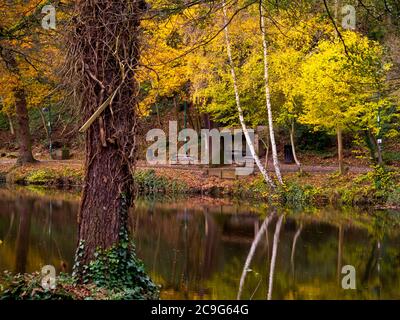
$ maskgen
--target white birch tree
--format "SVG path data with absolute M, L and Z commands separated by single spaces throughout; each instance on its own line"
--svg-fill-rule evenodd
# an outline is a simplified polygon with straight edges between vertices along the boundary
M 237 83 L 237 79 L 232 56 L 229 33 L 228 25 L 227 10 L 225 1 L 222 2 L 223 10 L 223 18 L 225 38 L 227 54 L 229 62 L 231 74 L 234 90 L 237 109 L 239 114 L 239 118 L 242 128 L 244 134 L 250 151 L 255 162 L 266 182 L 270 185 L 273 190 L 277 187 L 269 175 L 266 169 L 262 164 L 256 152 L 245 122 L 242 107 L 241 107 L 239 91 Z
M 263 6 L 260 0 L 260 21 L 262 37 L 263 49 L 264 70 L 264 74 L 266 102 L 268 117 L 269 130 L 273 163 L 274 168 L 276 176 L 280 184 L 283 184 L 283 181 L 280 169 L 277 151 L 274 129 L 273 124 L 273 119 L 271 102 L 269 82 L 268 52 L 265 23 L 264 12 Z

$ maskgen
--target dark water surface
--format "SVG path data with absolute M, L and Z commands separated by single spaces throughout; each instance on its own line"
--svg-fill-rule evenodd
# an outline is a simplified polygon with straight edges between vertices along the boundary
M 400 213 L 392 211 L 373 211 L 368 213 L 354 209 L 309 209 L 274 213 L 260 205 L 243 204 L 228 200 L 204 198 L 146 200 L 139 198 L 130 223 L 135 235 L 138 255 L 144 262 L 153 279 L 162 286 L 162 299 L 236 299 L 238 295 L 244 299 L 400 299 Z M 79 194 L 23 188 L 13 189 L 0 187 L 0 271 L 29 272 L 40 270 L 44 265 L 54 265 L 58 271 L 71 271 L 76 242 L 76 215 L 79 204 Z M 344 265 L 353 265 L 356 271 L 356 290 L 342 290 L 342 270 Z

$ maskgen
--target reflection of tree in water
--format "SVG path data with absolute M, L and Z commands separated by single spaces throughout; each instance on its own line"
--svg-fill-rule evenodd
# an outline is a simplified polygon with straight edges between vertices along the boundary
M 205 279 L 209 278 L 214 268 L 216 260 L 216 257 L 218 253 L 218 239 L 220 235 L 221 231 L 219 227 L 216 223 L 215 219 L 213 215 L 209 213 L 208 208 L 204 208 L 204 213 L 205 233 L 204 235 L 205 239 L 203 259 L 202 266 L 202 271 L 201 278 Z
M 29 248 L 29 244 L 31 221 L 31 212 L 33 211 L 34 203 L 33 199 L 28 199 L 24 200 L 20 200 L 16 201 L 16 207 L 19 214 L 19 223 L 17 236 L 16 240 L 15 270 L 13 270 L 17 273 L 25 273 L 26 271 L 27 260 Z
M 291 260 L 291 266 L 293 279 L 294 285 L 295 283 L 295 262 L 296 248 L 297 242 L 301 234 L 303 228 L 303 224 L 301 221 L 300 224 L 293 238 L 292 248 L 291 253 L 291 257 L 290 262 Z
M 342 224 L 340 224 L 338 230 L 338 243 L 337 266 L 337 281 L 339 285 L 341 282 L 341 273 L 343 262 L 343 248 L 344 232 L 344 228 Z
M 185 209 L 177 210 L 159 210 L 151 216 L 148 211 L 137 208 L 135 214 L 136 244 L 139 257 L 145 260 L 149 266 L 153 266 L 153 272 L 157 271 L 157 274 L 152 275 L 156 282 L 162 283 L 165 290 L 173 290 L 188 294 L 189 290 L 196 286 L 202 277 L 204 259 L 210 259 L 204 257 L 203 248 L 205 248 L 203 241 L 207 242 L 204 236 L 204 220 L 202 215 L 192 210 Z
M 247 274 L 241 298 L 267 299 L 271 272 L 273 281 L 270 297 L 274 299 L 349 298 L 381 298 L 399 297 L 400 287 L 399 277 L 400 259 L 398 244 L 400 240 L 394 217 L 389 218 L 385 215 L 363 216 L 358 220 L 333 212 L 329 215 L 323 211 L 316 214 L 308 215 L 302 213 L 294 215 L 287 214 L 278 238 L 280 242 L 274 241 L 274 236 L 277 232 L 276 221 L 269 228 L 270 241 L 265 230 L 251 261 L 252 272 Z M 163 284 L 164 298 L 215 298 L 232 299 L 236 297 L 241 274 L 255 235 L 263 227 L 259 217 L 246 209 L 234 207 L 204 206 L 194 207 L 189 200 L 188 205 L 177 208 L 164 207 L 159 203 L 153 207 L 144 205 L 135 216 L 134 223 L 139 257 L 143 259 L 156 282 Z M 11 262 L 11 269 L 18 264 L 21 272 L 24 265 L 27 272 L 38 270 L 43 263 L 55 265 L 58 272 L 61 259 L 69 263 L 73 259 L 75 232 L 75 215 L 78 203 L 36 198 L 33 203 L 26 202 L 21 205 L 30 208 L 30 224 L 21 214 L 23 210 L 18 208 L 15 196 L 12 201 L 0 199 L 0 237 L 5 240 L 0 249 L 0 264 L 8 267 L 3 258 Z M 337 281 L 337 273 L 344 264 L 355 265 L 357 272 L 357 291 L 344 293 Z M 275 246 L 276 268 L 270 268 Z M 24 251 L 24 241 L 29 243 L 29 249 Z M 341 237 L 338 229 L 341 224 L 343 232 Z M 11 213 L 16 212 L 13 223 Z M 28 198 L 24 197 L 19 202 L 24 202 Z M 380 242 L 380 254 L 378 248 Z
M 308 219 L 301 215 L 295 217 L 287 216 L 284 230 L 276 227 L 270 232 L 271 240 L 267 241 L 262 222 L 258 224 L 259 218 L 242 211 L 235 213 L 201 207 L 199 210 L 191 209 L 185 212 L 184 208 L 163 211 L 158 209 L 151 218 L 146 214 L 141 215 L 140 234 L 141 249 L 140 256 L 154 266 L 153 271 L 164 286 L 164 297 L 217 298 L 232 299 L 236 297 L 242 271 L 254 238 L 254 233 L 261 230 L 262 236 L 251 262 L 252 273 L 246 273 L 246 278 L 242 294 L 243 298 L 267 299 L 269 294 L 272 299 L 348 298 L 360 297 L 361 292 L 348 293 L 344 296 L 340 285 L 337 281 L 337 273 L 344 264 L 354 264 L 358 271 L 364 270 L 367 259 L 364 255 L 367 236 L 366 230 L 342 220 L 325 222 L 317 216 Z M 271 269 L 271 260 L 274 255 L 276 267 Z M 269 243 L 269 250 L 262 249 Z M 265 268 L 265 260 L 269 262 Z M 341 224 L 342 231 L 338 232 Z
M 248 255 L 245 262 L 240 280 L 238 293 L 237 295 L 237 299 L 240 300 L 241 298 L 244 284 L 247 273 L 251 271 L 251 269 L 249 268 L 257 247 L 264 233 L 267 233 L 267 229 L 270 222 L 274 216 L 272 213 L 271 215 L 266 218 L 259 229 L 255 236 L 254 241 L 253 241 Z
M 12 189 L 2 189 L 0 201 L 0 237 L 4 240 L 0 250 L 0 272 L 7 270 L 21 273 L 39 271 L 46 264 L 55 265 L 57 272 L 69 272 L 72 264 L 75 244 L 76 220 L 76 210 L 79 204 L 75 201 L 67 201 L 49 196 L 39 197 L 31 193 Z
M 262 224 L 261 228 L 259 230 L 256 234 L 251 246 L 249 253 L 246 259 L 240 280 L 238 293 L 237 298 L 239 301 L 241 298 L 244 284 L 247 273 L 251 272 L 250 265 L 256 251 L 257 247 L 261 240 L 264 233 L 267 233 L 268 226 L 271 220 L 274 218 L 275 214 L 272 214 L 266 218 Z M 272 300 L 274 277 L 278 247 L 281 229 L 282 224 L 284 216 L 280 215 L 277 220 L 273 239 L 272 250 L 272 254 L 269 265 L 268 288 L 266 295 L 268 300 Z M 259 282 L 254 290 L 250 298 L 251 300 L 254 295 L 259 288 L 261 282 L 261 278 Z
M 274 276 L 278 246 L 281 228 L 283 219 L 283 215 L 281 215 L 278 220 L 276 224 L 274 237 L 273 246 L 273 251 L 271 259 L 270 271 L 269 278 L 269 284 L 268 288 L 267 299 L 270 300 L 272 299 L 273 286 Z
M 382 298 L 381 297 L 381 291 L 382 287 L 381 278 L 381 267 L 383 248 L 385 234 L 388 230 L 390 225 L 381 217 L 378 214 L 373 221 L 372 227 L 369 231 L 370 239 L 370 252 L 361 281 L 362 286 L 365 287 L 371 286 L 375 292 L 378 299 Z M 373 280 L 375 275 L 376 281 Z

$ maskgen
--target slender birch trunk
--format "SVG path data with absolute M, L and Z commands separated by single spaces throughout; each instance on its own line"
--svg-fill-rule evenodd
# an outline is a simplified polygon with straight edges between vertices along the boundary
M 269 140 L 267 140 L 267 144 L 264 140 L 265 139 L 260 138 L 260 139 L 264 146 L 266 151 L 265 154 L 265 168 L 268 168 L 269 152 Z
M 266 149 L 265 162 L 265 168 L 268 168 L 269 154 L 269 145 Z
M 280 169 L 278 157 L 275 137 L 273 123 L 273 119 L 271 103 L 270 95 L 269 80 L 268 54 L 265 25 L 264 12 L 261 2 L 260 1 L 260 13 L 261 29 L 263 44 L 264 69 L 265 90 L 266 98 L 266 103 L 268 114 L 269 131 L 270 135 L 271 147 L 273 162 L 274 167 L 277 178 L 280 184 L 283 184 L 283 181 Z
M 339 125 L 337 128 L 337 137 L 338 153 L 338 157 L 339 175 L 343 175 L 345 170 L 344 169 L 343 149 L 343 139 L 342 135 L 343 131 L 341 127 Z M 334 5 L 334 15 L 335 23 L 337 23 L 339 6 L 339 1 L 335 0 Z M 339 36 L 338 32 L 336 30 L 335 33 L 336 38 L 340 37 Z
M 292 120 L 290 134 L 290 138 L 292 149 L 293 156 L 296 164 L 300 173 L 302 172 L 302 167 L 300 162 L 297 157 L 295 145 L 294 132 L 295 132 L 294 127 L 295 124 L 294 120 Z
M 342 128 L 341 129 L 338 125 L 337 131 L 337 135 L 338 153 L 338 157 L 339 171 L 340 175 L 343 175 L 345 173 L 344 164 L 343 145 Z
M 228 26 L 227 11 L 225 1 L 223 1 L 223 16 L 225 39 L 226 43 L 227 55 L 229 60 L 231 75 L 233 83 L 236 103 L 239 115 L 239 119 L 248 145 L 253 158 L 256 164 L 264 178 L 267 183 L 274 189 L 277 188 L 269 175 L 267 171 L 263 166 L 258 156 L 255 151 L 255 148 L 252 142 L 248 131 L 245 122 L 241 106 L 239 92 L 237 84 L 236 72 L 235 72 L 231 49 L 230 42 Z
M 41 118 L 43 127 L 46 133 L 46 137 L 49 138 L 49 133 L 48 126 L 47 126 L 45 117 L 41 108 L 38 108 L 39 113 Z
M 14 127 L 11 116 L 9 115 L 7 115 L 9 123 L 9 127 L 11 135 L 13 135 L 14 137 L 15 133 Z

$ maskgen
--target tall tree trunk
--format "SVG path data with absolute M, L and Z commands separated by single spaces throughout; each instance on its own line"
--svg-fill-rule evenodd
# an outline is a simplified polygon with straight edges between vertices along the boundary
M 45 116 L 41 108 L 38 108 L 39 113 L 41 118 L 43 127 L 45 131 L 47 139 L 49 139 L 49 132 L 45 117 Z
M 239 92 L 235 70 L 232 55 L 230 42 L 228 25 L 227 10 L 226 5 L 224 0 L 223 3 L 223 16 L 225 39 L 228 58 L 229 60 L 231 75 L 233 83 L 236 103 L 239 115 L 239 118 L 242 128 L 244 134 L 251 153 L 254 160 L 265 180 L 274 190 L 276 186 L 270 177 L 267 171 L 263 166 L 258 156 L 255 151 L 255 148 L 251 140 L 244 118 L 243 112 L 241 106 Z
M 296 164 L 300 173 L 302 172 L 302 167 L 300 162 L 297 157 L 295 143 L 294 135 L 295 133 L 295 124 L 294 120 L 292 120 L 290 134 L 290 138 L 292 149 L 293 156 Z
M 181 129 L 180 124 L 180 108 L 177 100 L 177 96 L 175 95 L 174 94 L 173 101 L 175 112 L 175 114 L 177 123 L 177 127 L 178 133 Z
M 270 149 L 269 145 L 270 145 L 268 138 L 267 140 L 267 144 L 261 137 L 260 139 L 263 144 L 265 148 L 265 168 L 268 168 L 269 156 L 269 147 Z
M 376 145 L 373 138 L 373 135 L 369 129 L 363 131 L 364 133 L 364 139 L 367 146 L 369 150 L 371 159 L 374 164 L 377 163 L 376 154 Z
M 375 135 L 370 133 L 371 138 L 375 146 L 376 151 L 377 155 L 377 159 L 378 165 L 383 165 L 383 161 L 382 150 L 381 145 L 380 145 L 378 140 Z
M 27 108 L 26 95 L 25 89 L 23 87 L 19 87 L 14 90 L 15 101 L 16 107 L 17 131 L 17 135 L 19 146 L 19 155 L 17 160 L 17 164 L 22 165 L 29 163 L 32 163 L 36 161 L 33 156 L 32 151 L 32 144 L 30 131 L 29 124 L 29 117 Z
M 13 135 L 15 135 L 14 127 L 11 116 L 9 115 L 7 115 L 9 123 L 9 127 L 11 135 L 15 136 Z
M 136 115 L 135 110 L 138 88 L 135 78 L 135 69 L 139 60 L 138 41 L 139 25 L 142 3 L 135 0 L 94 0 L 77 2 L 76 7 L 77 16 L 69 42 L 68 60 L 76 80 L 75 84 L 81 97 L 81 109 L 85 119 L 89 119 L 100 106 L 106 104 L 106 107 L 99 117 L 100 121 L 93 121 L 86 131 L 86 157 L 84 186 L 78 220 L 78 238 L 83 248 L 77 258 L 78 266 L 86 265 L 94 259 L 94 254 L 97 249 L 106 249 L 112 247 L 129 236 L 128 227 L 128 210 L 133 201 L 133 170 L 135 162 Z M 74 270 L 79 277 L 80 269 Z
M 9 70 L 14 73 L 17 78 L 17 86 L 13 88 L 16 110 L 16 118 L 17 124 L 16 128 L 17 138 L 19 146 L 19 155 L 17 161 L 17 165 L 23 165 L 28 163 L 32 163 L 36 161 L 32 154 L 32 144 L 30 131 L 29 124 L 29 118 L 27 106 L 26 95 L 25 89 L 21 81 L 20 82 L 21 77 L 20 70 L 16 59 L 13 52 L 4 48 L 2 56 L 3 57 Z
M 342 128 L 338 127 L 337 128 L 337 136 L 338 152 L 338 156 L 339 172 L 341 175 L 345 173 L 344 165 L 343 146 Z
M 260 0 L 260 15 L 261 29 L 263 45 L 264 71 L 265 89 L 266 99 L 266 103 L 268 115 L 268 120 L 270 137 L 272 154 L 273 162 L 274 167 L 277 178 L 280 184 L 283 184 L 283 181 L 280 169 L 275 138 L 273 123 L 273 119 L 271 103 L 270 95 L 269 80 L 268 54 L 268 50 L 266 36 L 265 22 L 264 15 L 264 11 Z

